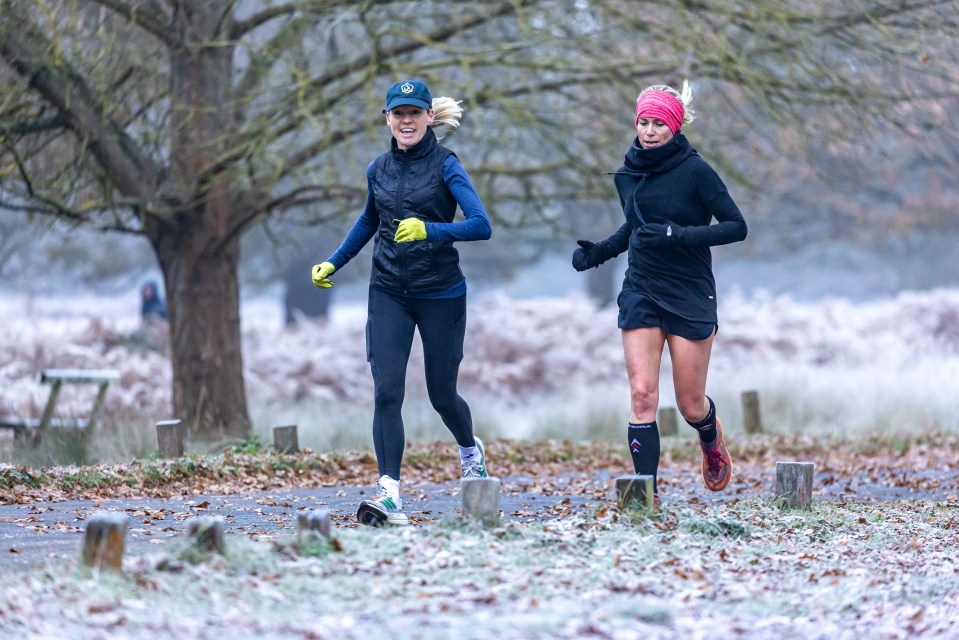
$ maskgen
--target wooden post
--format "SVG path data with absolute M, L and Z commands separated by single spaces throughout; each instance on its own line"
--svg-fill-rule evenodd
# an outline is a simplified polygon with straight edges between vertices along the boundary
M 654 508 L 654 495 L 653 484 L 654 480 L 652 475 L 637 475 L 620 476 L 616 478 L 617 503 L 620 510 L 628 508 L 632 502 L 651 510 Z
M 499 494 L 500 482 L 498 478 L 490 477 L 483 478 L 461 478 L 461 503 L 463 516 L 480 522 L 485 526 L 496 526 L 499 522 Z
M 331 542 L 331 528 L 330 513 L 325 510 L 315 510 L 307 513 L 299 513 L 298 520 L 297 542 L 301 547 L 313 542 L 322 541 Z
M 814 463 L 808 462 L 786 462 L 778 461 L 776 465 L 776 480 L 775 497 L 778 504 L 785 508 L 810 509 L 812 501 L 812 492 L 814 468 Z
M 156 426 L 159 452 L 160 456 L 164 458 L 177 458 L 182 456 L 184 452 L 183 441 L 183 437 L 180 420 L 176 419 L 157 422 Z
M 288 426 L 277 426 L 273 428 L 274 444 L 276 451 L 283 453 L 295 453 L 299 452 L 297 429 L 296 425 Z
M 678 435 L 678 412 L 676 408 L 672 407 L 659 408 L 657 421 L 659 429 L 660 436 L 664 437 L 669 436 L 674 436 Z
M 763 428 L 760 411 L 758 391 L 753 390 L 742 392 L 741 399 L 743 414 L 743 422 L 745 434 L 758 434 L 763 433 Z
M 82 564 L 97 570 L 106 569 L 117 571 L 122 571 L 122 562 L 125 546 L 125 537 L 128 526 L 128 518 L 124 514 L 109 512 L 98 512 L 91 515 L 87 521 L 84 532 L 84 539 L 81 557 Z
M 225 541 L 224 537 L 225 523 L 221 517 L 191 518 L 187 524 L 187 533 L 193 547 L 200 551 L 225 555 Z

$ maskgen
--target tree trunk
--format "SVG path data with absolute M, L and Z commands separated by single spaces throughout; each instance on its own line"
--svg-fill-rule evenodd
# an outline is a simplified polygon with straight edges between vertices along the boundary
M 212 216 L 186 212 L 176 218 L 182 228 L 161 235 L 153 242 L 164 277 L 169 315 L 173 380 L 173 417 L 182 420 L 187 432 L 192 438 L 209 442 L 232 438 L 247 439 L 251 429 L 243 377 L 238 274 L 239 241 L 236 236 L 222 237 L 209 231 L 203 224 Z
M 189 437 L 209 442 L 250 437 L 251 427 L 243 378 L 238 279 L 239 237 L 251 213 L 238 204 L 243 199 L 226 167 L 217 168 L 220 156 L 234 140 L 234 102 L 232 92 L 233 46 L 224 44 L 232 0 L 207 0 L 196 3 L 182 3 L 182 9 L 174 14 L 175 30 L 183 45 L 171 49 L 171 169 L 164 189 L 167 203 L 181 203 L 173 215 L 167 214 L 147 228 L 164 274 L 170 324 L 174 418 L 181 419 Z

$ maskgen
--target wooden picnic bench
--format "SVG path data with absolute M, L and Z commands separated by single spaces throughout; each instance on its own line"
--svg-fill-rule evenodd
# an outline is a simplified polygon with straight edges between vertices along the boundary
M 121 376 L 120 372 L 112 369 L 96 370 L 68 369 L 46 369 L 41 372 L 40 382 L 51 386 L 49 397 L 41 418 L 37 419 L 13 420 L 0 421 L 0 428 L 12 429 L 16 436 L 24 436 L 27 429 L 37 429 L 35 436 L 39 437 L 50 428 L 65 427 L 74 427 L 83 429 L 88 433 L 94 429 L 99 420 L 108 387 L 110 382 L 119 380 Z M 99 386 L 89 417 L 66 420 L 55 417 L 56 407 L 64 384 L 95 384 Z

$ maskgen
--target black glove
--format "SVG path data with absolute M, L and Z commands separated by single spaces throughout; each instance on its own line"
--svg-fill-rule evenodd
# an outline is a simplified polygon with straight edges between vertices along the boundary
M 608 249 L 601 243 L 597 244 L 586 240 L 578 240 L 577 243 L 580 248 L 575 249 L 572 256 L 572 266 L 577 271 L 582 271 L 599 266 L 609 258 L 608 253 Z
M 668 222 L 664 224 L 654 223 L 648 223 L 641 226 L 637 232 L 640 245 L 644 247 L 663 247 L 676 246 L 684 244 L 684 236 L 687 228 Z

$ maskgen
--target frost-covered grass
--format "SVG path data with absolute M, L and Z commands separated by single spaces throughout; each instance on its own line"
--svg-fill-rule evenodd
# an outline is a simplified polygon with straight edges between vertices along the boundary
M 856 435 L 867 433 L 909 434 L 956 429 L 953 380 L 959 379 L 959 288 L 907 293 L 859 305 L 839 298 L 807 303 L 761 295 L 726 297 L 720 305 L 720 329 L 714 348 L 707 391 L 716 401 L 727 433 L 742 429 L 740 398 L 744 390 L 759 390 L 764 425 L 769 432 Z M 465 359 L 461 368 L 461 392 L 471 405 L 477 433 L 489 437 L 620 440 L 628 411 L 628 392 L 615 308 L 596 309 L 582 297 L 516 300 L 500 295 L 471 296 Z M 88 445 L 85 455 L 91 462 L 150 455 L 155 447 L 154 422 L 170 418 L 170 369 L 163 338 L 139 328 L 136 298 L 22 299 L 8 296 L 0 307 L 0 418 L 39 417 L 49 390 L 38 383 L 40 370 L 50 367 L 117 368 L 123 372 L 123 381 L 111 387 L 107 400 L 106 437 Z M 365 356 L 365 307 L 354 304 L 340 304 L 327 324 L 308 323 L 292 329 L 283 328 L 279 304 L 271 299 L 245 300 L 243 314 L 245 374 L 256 436 L 269 443 L 273 425 L 297 424 L 301 445 L 318 450 L 369 448 L 372 384 Z M 421 351 L 416 341 L 409 369 L 405 417 L 409 442 L 448 441 L 449 435 L 426 399 Z M 67 388 L 63 395 L 61 416 L 82 417 L 91 405 L 93 389 Z M 668 356 L 662 370 L 661 405 L 674 404 Z M 10 458 L 9 448 L 0 447 L 0 460 Z
M 436 526 L 401 529 L 335 529 L 341 550 L 298 556 L 282 543 L 228 537 L 228 553 L 193 565 L 182 538 L 179 547 L 125 560 L 123 575 L 52 566 L 48 572 L 17 576 L 0 586 L 0 629 L 12 637 L 130 638 L 415 638 L 419 639 L 472 638 L 749 638 L 952 638 L 959 613 L 959 571 L 954 552 L 956 513 L 951 507 L 927 503 L 829 504 L 808 512 L 781 512 L 766 501 L 752 500 L 732 504 L 669 509 L 664 518 L 603 508 L 593 514 L 534 524 L 510 522 L 491 530 L 449 519 Z

